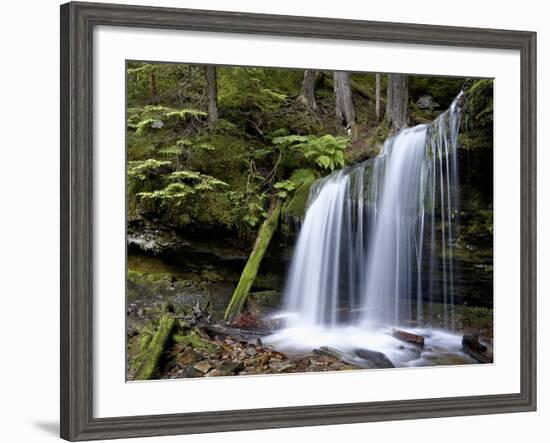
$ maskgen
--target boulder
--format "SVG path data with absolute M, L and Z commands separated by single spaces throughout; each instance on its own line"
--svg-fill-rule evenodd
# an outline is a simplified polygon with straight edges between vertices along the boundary
M 432 96 L 430 95 L 423 95 L 417 100 L 416 105 L 421 109 L 425 109 L 434 110 L 432 109 L 437 108 L 441 105 L 434 101 Z

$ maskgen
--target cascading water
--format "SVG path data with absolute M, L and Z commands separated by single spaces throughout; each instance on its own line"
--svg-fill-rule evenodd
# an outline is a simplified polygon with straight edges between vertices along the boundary
M 457 234 L 458 194 L 458 172 L 457 143 L 460 115 L 460 94 L 448 110 L 430 124 L 404 129 L 386 141 L 381 153 L 376 157 L 354 167 L 338 171 L 314 183 L 311 189 L 306 213 L 295 248 L 284 293 L 286 328 L 267 339 L 283 347 L 300 349 L 322 345 L 331 345 L 340 348 L 376 343 L 402 364 L 408 358 L 392 350 L 393 338 L 387 335 L 374 337 L 372 331 L 383 331 L 390 327 L 430 327 L 433 314 L 431 307 L 435 300 L 441 303 L 443 327 L 453 330 L 453 305 L 455 272 L 451 246 Z M 440 341 L 452 340 L 448 347 L 460 349 L 454 335 L 440 331 L 435 333 Z

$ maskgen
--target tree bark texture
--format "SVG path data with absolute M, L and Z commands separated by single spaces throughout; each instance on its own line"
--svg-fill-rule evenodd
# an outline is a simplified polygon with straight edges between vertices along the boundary
M 158 103 L 159 100 L 157 83 L 156 74 L 154 71 L 151 71 L 150 76 L 150 102 L 154 104 Z
M 389 123 L 396 128 L 400 129 L 407 126 L 408 114 L 408 79 L 407 75 L 399 74 L 389 74 L 388 77 L 387 98 L 386 117 Z
M 316 71 L 312 70 L 304 70 L 304 78 L 302 84 L 302 89 L 300 94 L 298 98 L 298 101 L 307 107 L 315 111 L 319 108 L 318 107 L 315 98 Z
M 375 79 L 375 110 L 377 123 L 381 122 L 380 121 L 381 101 L 381 74 L 376 74 Z
M 336 71 L 334 74 L 334 89 L 336 105 L 336 116 L 343 126 L 353 131 L 355 124 L 355 113 L 352 98 L 352 94 L 349 73 Z
M 210 126 L 214 126 L 218 119 L 218 114 L 217 97 L 218 93 L 217 88 L 217 70 L 215 66 L 206 66 L 206 75 L 208 90 L 208 119 Z

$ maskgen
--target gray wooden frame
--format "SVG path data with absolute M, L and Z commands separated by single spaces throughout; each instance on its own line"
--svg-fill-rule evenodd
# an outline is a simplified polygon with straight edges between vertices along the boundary
M 61 304 L 61 437 L 69 441 L 303 426 L 528 411 L 536 410 L 536 33 L 531 32 L 318 18 L 85 3 L 69 3 L 61 6 Z M 477 396 L 261 409 L 144 416 L 93 418 L 93 320 L 93 207 L 92 80 L 93 28 L 98 25 L 255 34 L 454 46 L 519 50 L 521 61 L 521 228 L 521 393 Z

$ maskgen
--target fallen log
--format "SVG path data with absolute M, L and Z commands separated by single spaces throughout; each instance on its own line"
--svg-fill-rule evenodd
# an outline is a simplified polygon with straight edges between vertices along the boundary
M 166 312 L 161 318 L 157 329 L 146 349 L 143 353 L 142 360 L 135 375 L 134 380 L 147 380 L 152 377 L 157 367 L 159 359 L 164 351 L 166 345 L 171 336 L 175 323 L 174 317 L 170 314 Z
M 479 341 L 479 334 L 467 334 L 463 336 L 462 343 L 463 351 L 472 358 L 480 363 L 493 363 L 493 358 L 486 345 L 485 345 Z
M 425 338 L 423 336 L 408 332 L 403 330 L 393 329 L 391 334 L 396 338 L 403 341 L 416 345 L 422 348 L 424 345 Z
M 246 300 L 256 276 L 262 260 L 276 228 L 281 210 L 281 201 L 278 199 L 271 204 L 268 214 L 259 231 L 252 251 L 241 275 L 239 282 L 227 307 L 224 316 L 224 320 L 233 320 L 238 313 L 243 309 Z
M 265 334 L 265 333 L 241 329 L 216 323 L 217 324 L 203 324 L 199 326 L 210 334 L 226 337 L 232 338 L 238 341 L 247 343 L 252 344 L 257 344 Z

